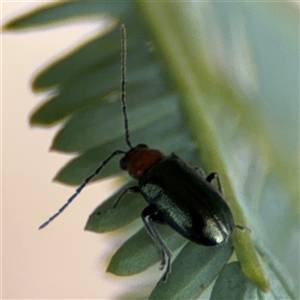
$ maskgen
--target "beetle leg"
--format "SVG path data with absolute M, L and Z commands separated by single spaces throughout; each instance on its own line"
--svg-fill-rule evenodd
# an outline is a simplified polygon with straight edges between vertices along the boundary
M 154 214 L 149 217 L 151 220 L 152 221 L 158 224 L 166 224 L 166 222 L 163 216 L 163 215 L 158 212 Z M 166 263 L 165 253 L 162 249 L 162 259 L 160 267 L 160 269 L 161 271 L 164 267 Z
M 112 207 L 113 209 L 116 208 L 120 201 L 123 197 L 125 194 L 130 193 L 139 193 L 140 191 L 138 186 L 135 186 L 131 187 L 124 189 L 120 195 L 118 197 L 114 203 Z
M 223 196 L 224 192 L 223 194 L 223 189 L 220 178 L 216 172 L 214 172 L 210 174 L 206 177 L 206 179 L 210 184 L 212 181 L 212 180 L 216 179 L 217 181 L 219 191 Z
M 145 226 L 149 234 L 153 239 L 159 248 L 162 252 L 162 260 L 161 264 L 162 268 L 166 263 L 165 256 L 167 256 L 167 266 L 166 270 L 161 278 L 158 282 L 157 285 L 161 282 L 165 282 L 168 276 L 171 271 L 171 257 L 172 255 L 170 251 L 162 239 L 154 224 L 155 220 L 155 219 L 158 215 L 159 220 L 161 220 L 161 218 L 159 218 L 159 214 L 157 214 L 157 212 L 156 208 L 150 205 L 143 210 L 141 216 Z

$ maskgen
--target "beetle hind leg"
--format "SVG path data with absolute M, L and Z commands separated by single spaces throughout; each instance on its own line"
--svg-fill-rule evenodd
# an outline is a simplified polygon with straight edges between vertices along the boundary
M 166 269 L 163 275 L 160 279 L 157 284 L 161 282 L 166 282 L 167 278 L 171 271 L 171 257 L 172 255 L 170 251 L 162 239 L 154 224 L 154 222 L 160 223 L 164 223 L 160 216 L 157 212 L 156 208 L 150 205 L 144 209 L 141 216 L 147 231 L 152 238 L 160 249 L 162 253 L 162 257 L 160 270 L 161 268 L 162 270 L 167 263 L 167 265 Z

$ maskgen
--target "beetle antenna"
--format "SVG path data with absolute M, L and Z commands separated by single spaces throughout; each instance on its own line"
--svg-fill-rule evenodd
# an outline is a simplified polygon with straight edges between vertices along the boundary
M 125 132 L 125 137 L 127 145 L 131 148 L 133 148 L 129 137 L 128 118 L 127 114 L 126 95 L 125 87 L 126 85 L 126 65 L 127 53 L 126 32 L 125 26 L 126 25 L 122 24 L 121 29 L 122 38 L 121 43 L 122 48 L 121 59 L 121 71 L 122 75 L 121 80 L 121 93 L 122 109 L 124 118 Z
M 114 156 L 121 154 L 126 154 L 126 152 L 120 150 L 116 150 L 118 151 L 114 151 L 106 160 L 105 159 L 102 163 L 95 171 L 93 174 L 86 178 L 82 184 L 76 189 L 76 191 L 67 201 L 60 209 L 45 222 L 39 227 L 39 229 L 43 229 L 45 227 L 61 214 L 68 206 L 79 194 L 85 187 L 100 171 Z

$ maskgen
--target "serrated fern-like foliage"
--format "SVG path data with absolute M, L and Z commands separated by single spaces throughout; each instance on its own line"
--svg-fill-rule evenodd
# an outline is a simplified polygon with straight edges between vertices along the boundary
M 29 119 L 32 126 L 50 126 L 62 124 L 52 144 L 52 150 L 78 154 L 54 176 L 56 180 L 67 184 L 78 185 L 99 166 L 101 162 L 117 149 L 126 150 L 119 99 L 120 89 L 120 39 L 119 24 L 124 23 L 127 29 L 128 56 L 127 67 L 127 94 L 131 139 L 134 144 L 145 143 L 166 153 L 174 152 L 190 164 L 203 167 L 207 172 L 217 171 L 223 180 L 226 196 L 229 200 L 236 222 L 251 228 L 252 233 L 234 233 L 233 242 L 213 250 L 188 243 L 170 228 L 164 226 L 159 229 L 172 251 L 181 249 L 173 264 L 173 270 L 167 284 L 155 287 L 149 299 L 170 299 L 197 298 L 217 276 L 210 299 L 257 297 L 264 299 L 283 297 L 298 298 L 287 276 L 283 276 L 274 256 L 266 250 L 269 246 L 281 260 L 283 248 L 288 246 L 295 231 L 294 225 L 298 220 L 298 137 L 297 90 L 295 81 L 299 59 L 295 10 L 288 4 L 262 3 L 160 3 L 123 1 L 125 2 L 68 2 L 48 5 L 5 24 L 5 30 L 22 30 L 98 16 L 109 16 L 113 22 L 105 30 L 42 70 L 33 80 L 32 87 L 34 91 L 51 91 L 47 99 L 37 107 Z M 159 261 L 160 255 L 150 238 L 142 228 L 116 251 L 108 267 L 108 271 L 123 276 L 139 273 Z M 140 212 L 145 205 L 140 196 L 130 196 L 114 210 L 109 209 L 119 193 L 116 193 L 94 210 L 86 225 L 86 229 L 96 232 L 105 232 L 119 229 L 139 218 Z M 100 173 L 96 180 L 121 173 L 117 162 L 111 162 Z M 234 247 L 239 261 L 227 264 Z M 282 13 L 279 18 L 270 12 L 279 8 Z M 270 292 L 266 294 L 256 289 L 266 290 L 270 283 Z M 254 247 L 259 247 L 259 259 Z M 263 228 L 269 233 L 262 236 Z M 127 187 L 133 183 L 128 179 Z M 290 19 L 285 23 L 287 14 Z

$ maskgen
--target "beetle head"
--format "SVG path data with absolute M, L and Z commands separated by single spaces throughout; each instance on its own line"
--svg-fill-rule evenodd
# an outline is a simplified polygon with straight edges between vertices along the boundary
M 135 147 L 130 149 L 120 161 L 120 165 L 121 169 L 126 170 L 130 176 L 138 180 L 153 164 L 160 160 L 164 157 L 163 153 L 157 150 L 148 148 L 148 146 L 144 144 L 140 144 Z

